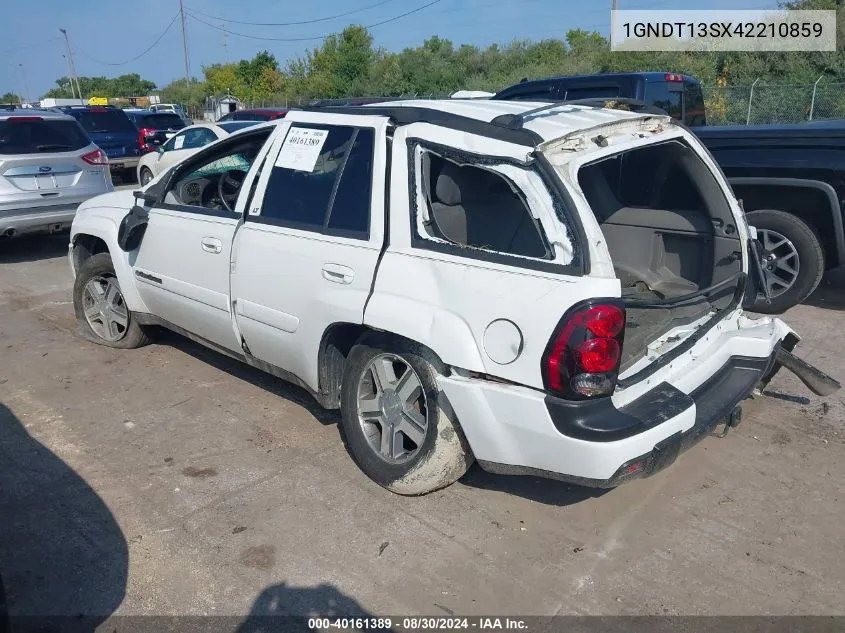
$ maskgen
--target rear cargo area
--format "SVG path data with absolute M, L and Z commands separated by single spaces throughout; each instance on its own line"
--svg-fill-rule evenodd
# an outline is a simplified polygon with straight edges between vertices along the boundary
M 742 280 L 742 246 L 727 198 L 710 170 L 693 149 L 682 140 L 673 140 L 626 151 L 584 166 L 579 172 L 579 183 L 602 229 L 627 305 L 627 320 L 622 362 L 622 371 L 644 355 L 648 344 L 675 327 L 693 322 L 729 307 Z

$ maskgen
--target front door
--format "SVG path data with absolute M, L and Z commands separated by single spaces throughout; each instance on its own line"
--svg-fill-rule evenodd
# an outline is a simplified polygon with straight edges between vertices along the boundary
M 156 203 L 150 210 L 146 231 L 133 264 L 133 270 L 140 294 L 151 312 L 169 324 L 226 349 L 240 351 L 241 346 L 233 326 L 229 302 L 229 271 L 232 239 L 240 217 L 238 202 L 247 195 L 260 163 L 261 150 L 274 128 L 266 128 L 253 133 L 245 134 L 202 152 L 179 166 Z
M 318 388 L 317 365 L 320 345 L 324 332 L 334 323 L 361 324 L 383 240 L 386 149 L 385 118 L 369 116 L 349 117 L 345 126 L 327 124 L 332 119 L 317 113 L 297 113 L 287 119 L 268 156 L 257 187 L 255 199 L 236 235 L 233 256 L 232 296 L 238 328 L 253 356 L 293 373 L 314 389 Z

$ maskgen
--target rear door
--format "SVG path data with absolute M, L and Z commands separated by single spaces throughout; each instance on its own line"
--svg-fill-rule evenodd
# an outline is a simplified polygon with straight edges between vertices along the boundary
M 232 298 L 239 331 L 253 356 L 301 377 L 313 389 L 318 389 L 317 358 L 324 331 L 333 323 L 361 323 L 383 241 L 387 119 L 380 117 L 296 113 L 296 120 L 278 125 L 282 132 L 276 140 L 260 177 L 255 198 L 236 236 L 233 252 Z
M 30 207 L 51 206 L 84 200 L 107 190 L 107 171 L 102 167 L 86 162 L 80 157 L 96 149 L 74 119 L 47 118 L 36 116 L 13 116 L 0 120 L 0 207 Z

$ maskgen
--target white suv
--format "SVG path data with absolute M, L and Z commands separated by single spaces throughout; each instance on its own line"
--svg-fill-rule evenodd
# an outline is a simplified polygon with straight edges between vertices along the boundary
M 343 432 L 356 462 L 374 481 L 400 494 L 421 494 L 453 483 L 476 458 L 487 471 L 538 474 L 604 488 L 658 471 L 720 422 L 739 423 L 738 404 L 782 365 L 794 370 L 817 394 L 830 394 L 839 384 L 789 353 L 799 338 L 777 318 L 749 319 L 740 308 L 751 278 L 750 231 L 723 175 L 696 137 L 667 117 L 592 107 L 452 99 L 292 111 L 284 120 L 255 126 L 207 146 L 139 191 L 108 194 L 81 205 L 72 228 L 70 259 L 75 276 L 74 303 L 82 332 L 98 343 L 127 349 L 147 343 L 154 325 L 170 328 L 309 390 L 324 407 L 341 409 Z

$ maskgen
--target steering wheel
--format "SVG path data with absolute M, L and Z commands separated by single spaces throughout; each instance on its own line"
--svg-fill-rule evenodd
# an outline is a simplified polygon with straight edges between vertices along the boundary
M 232 212 L 241 186 L 246 176 L 246 172 L 238 169 L 225 171 L 218 179 L 218 195 L 221 202 L 228 211 Z M 231 190 L 227 193 L 227 186 Z

